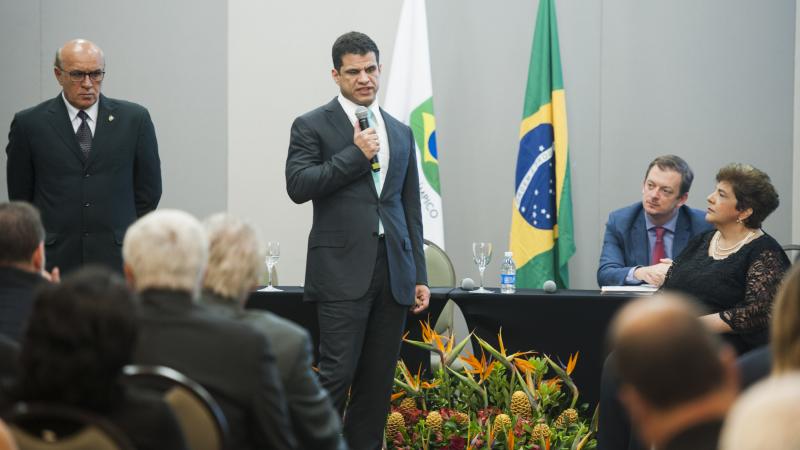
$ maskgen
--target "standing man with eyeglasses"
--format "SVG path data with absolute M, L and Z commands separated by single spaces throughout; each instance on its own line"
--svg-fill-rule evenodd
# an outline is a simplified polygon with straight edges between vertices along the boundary
M 9 199 L 27 201 L 39 207 L 46 231 L 45 245 L 49 270 L 57 266 L 63 272 L 68 272 L 88 263 L 103 264 L 118 271 L 122 271 L 121 248 L 126 228 L 139 217 L 155 209 L 162 194 L 160 163 L 154 127 L 147 110 L 140 105 L 103 96 L 100 92 L 105 73 L 105 63 L 103 51 L 91 41 L 77 39 L 68 42 L 55 53 L 54 74 L 63 91 L 58 96 L 16 114 L 11 124 L 7 149 L 7 179 Z

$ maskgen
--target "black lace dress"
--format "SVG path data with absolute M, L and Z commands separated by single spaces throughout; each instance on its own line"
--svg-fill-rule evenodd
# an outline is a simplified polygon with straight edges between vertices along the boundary
M 662 289 L 680 291 L 692 296 L 710 313 L 719 313 L 720 318 L 734 330 L 723 336 L 734 345 L 740 354 L 759 346 L 765 345 L 768 341 L 768 330 L 774 298 L 782 278 L 791 264 L 778 242 L 766 233 L 746 244 L 740 249 L 724 259 L 716 260 L 709 256 L 709 246 L 715 229 L 692 238 L 684 250 L 674 261 L 666 276 Z

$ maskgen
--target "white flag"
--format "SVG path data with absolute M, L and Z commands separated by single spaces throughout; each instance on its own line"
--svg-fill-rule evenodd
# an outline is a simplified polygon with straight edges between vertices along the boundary
M 425 0 L 405 0 L 402 8 L 387 87 L 384 108 L 387 112 L 411 127 L 416 144 L 424 234 L 424 238 L 444 249 L 444 238 L 441 193 L 439 175 L 438 152 L 436 141 L 436 125 L 434 115 Z

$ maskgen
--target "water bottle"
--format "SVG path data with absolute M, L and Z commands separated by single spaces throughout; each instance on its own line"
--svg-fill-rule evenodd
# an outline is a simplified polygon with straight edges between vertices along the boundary
M 513 256 L 511 251 L 507 251 L 506 250 L 501 268 L 501 294 L 511 294 L 515 293 L 516 267 L 512 257 Z

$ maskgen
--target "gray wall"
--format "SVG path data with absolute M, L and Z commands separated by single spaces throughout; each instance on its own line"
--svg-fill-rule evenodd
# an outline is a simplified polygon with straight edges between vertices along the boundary
M 227 67 L 227 2 L 160 1 L 148 0 L 134 2 L 114 1 L 96 2 L 81 0 L 66 2 L 55 0 L 22 1 L 0 0 L 0 60 L 4 61 L 4 70 L 0 71 L 0 128 L 4 137 L 15 112 L 55 96 L 61 91 L 52 73 L 54 51 L 68 40 L 77 37 L 90 39 L 102 47 L 106 55 L 107 74 L 102 88 L 105 95 L 141 103 L 149 109 L 156 128 L 162 162 L 164 193 L 160 206 L 184 209 L 202 216 L 226 208 L 227 182 Z M 0 158 L 0 198 L 6 199 L 6 157 Z
M 332 98 L 337 90 L 330 78 L 329 46 L 339 33 L 356 28 L 373 36 L 381 48 L 386 83 L 400 3 L 359 0 L 276 2 L 249 0 L 206 2 L 76 2 L 0 0 L 0 57 L 13 67 L 0 72 L 0 124 L 9 124 L 12 113 L 58 93 L 50 68 L 53 49 L 69 38 L 80 35 L 96 40 L 108 54 L 109 75 L 104 87 L 106 94 L 141 102 L 153 113 L 161 146 L 165 181 L 163 206 L 180 207 L 201 216 L 223 209 L 248 217 L 260 227 L 264 237 L 282 241 L 281 283 L 298 284 L 303 276 L 306 239 L 311 220 L 311 205 L 293 205 L 284 192 L 283 168 L 292 118 Z M 764 225 L 780 242 L 789 242 L 791 226 L 795 55 L 795 1 L 789 0 L 762 2 L 709 0 L 705 1 L 642 2 L 637 0 L 607 0 L 594 2 L 557 1 L 569 124 L 577 253 L 570 263 L 573 287 L 592 289 L 605 219 L 609 210 L 638 200 L 644 167 L 656 155 L 670 151 L 685 156 L 697 173 L 689 204 L 702 208 L 717 168 L 730 161 L 751 162 L 771 174 L 781 195 L 782 206 Z M 493 241 L 498 255 L 507 246 L 519 125 L 537 1 L 507 0 L 501 3 L 472 0 L 435 0 L 427 3 L 444 206 L 446 245 L 459 277 L 478 275 L 471 262 L 470 243 L 477 239 Z M 490 284 L 497 284 L 499 257 L 486 273 Z M 4 157 L 2 168 L 0 189 L 5 190 Z
M 570 264 L 573 288 L 593 288 L 607 211 L 639 200 L 645 167 L 655 155 L 670 152 L 684 156 L 695 169 L 696 178 L 689 205 L 703 208 L 717 169 L 729 161 L 749 162 L 769 172 L 779 191 L 783 205 L 764 225 L 781 242 L 789 242 L 791 226 L 792 184 L 792 136 L 795 2 L 704 1 L 648 2 L 618 0 L 599 2 L 557 2 L 562 61 L 567 99 L 577 252 Z M 537 2 L 505 1 L 502 9 L 488 2 L 438 1 L 428 3 L 430 34 L 444 204 L 446 244 L 460 277 L 478 275 L 470 260 L 470 241 L 478 239 L 493 240 L 498 251 L 507 246 L 518 130 Z M 500 268 L 497 260 L 487 272 L 487 279 L 495 281 Z

